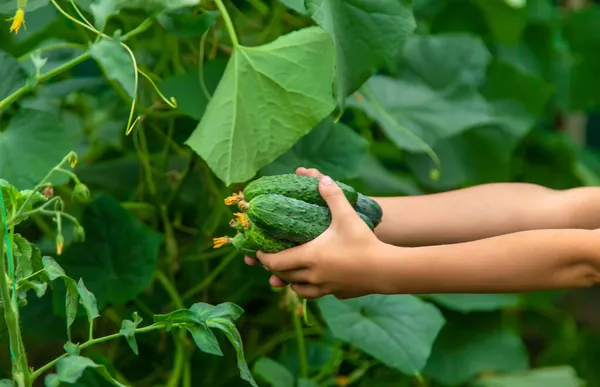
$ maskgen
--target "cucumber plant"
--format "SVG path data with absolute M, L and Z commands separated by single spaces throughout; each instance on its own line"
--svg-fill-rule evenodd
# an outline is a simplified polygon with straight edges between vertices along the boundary
M 58 262 L 50 256 L 42 256 L 37 246 L 31 243 L 17 232 L 16 226 L 37 215 L 52 216 L 57 228 L 56 251 L 59 256 L 64 247 L 63 220 L 74 222 L 74 243 L 81 242 L 85 237 L 85 231 L 77 219 L 64 211 L 65 203 L 61 196 L 53 196 L 51 180 L 56 174 L 65 174 L 74 181 L 73 196 L 79 200 L 89 200 L 89 190 L 73 172 L 65 168 L 66 163 L 73 167 L 77 164 L 77 155 L 72 151 L 57 164 L 35 188 L 30 190 L 19 190 L 5 180 L 0 179 L 0 198 L 2 226 L 0 230 L 0 304 L 9 338 L 9 346 L 12 363 L 12 378 L 0 380 L 1 386 L 32 387 L 36 380 L 43 377 L 46 387 L 58 386 L 62 383 L 77 383 L 87 368 L 92 369 L 112 384 L 118 386 L 126 386 L 111 375 L 105 367 L 84 356 L 85 349 L 112 340 L 126 340 L 132 351 L 137 355 L 139 351 L 135 336 L 160 330 L 189 332 L 198 348 L 207 353 L 219 356 L 223 353 L 213 331 L 223 331 L 237 352 L 241 377 L 253 386 L 257 386 L 244 358 L 241 338 L 234 323 L 244 312 L 238 305 L 229 302 L 213 305 L 201 302 L 195 303 L 189 308 L 175 310 L 167 314 L 155 314 L 152 324 L 144 324 L 138 313 L 134 312 L 131 319 L 123 320 L 120 327 L 113 334 L 95 337 L 94 322 L 99 316 L 96 298 L 86 286 L 82 278 L 76 280 L 68 276 Z M 27 304 L 28 297 L 43 297 L 55 281 L 63 281 L 66 288 L 65 306 L 66 310 L 66 329 L 69 340 L 63 345 L 65 353 L 37 369 L 29 366 L 26 350 L 22 337 L 19 308 Z M 71 327 L 77 315 L 80 304 L 85 311 L 89 327 L 89 337 L 83 342 L 71 342 Z

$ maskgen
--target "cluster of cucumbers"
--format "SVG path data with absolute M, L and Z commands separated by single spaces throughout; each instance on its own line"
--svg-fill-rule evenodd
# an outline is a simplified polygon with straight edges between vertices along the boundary
M 332 220 L 331 213 L 318 188 L 319 182 L 317 178 L 292 174 L 284 174 L 262 177 L 249 183 L 244 190 L 225 199 L 225 205 L 238 205 L 240 212 L 235 213 L 235 218 L 230 221 L 230 226 L 237 230 L 235 237 L 220 237 L 213 240 L 215 249 L 227 244 L 232 244 L 236 249 L 248 256 L 255 257 L 256 252 L 276 253 L 315 239 L 328 228 Z M 378 203 L 347 185 L 336 181 L 347 199 L 354 208 L 361 219 L 373 230 L 382 220 L 382 210 Z

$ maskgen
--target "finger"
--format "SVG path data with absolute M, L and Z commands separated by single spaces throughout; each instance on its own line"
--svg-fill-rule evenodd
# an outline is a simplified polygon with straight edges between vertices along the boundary
M 299 167 L 296 171 L 296 174 L 303 176 L 313 177 L 315 178 L 319 178 L 323 176 L 323 174 L 316 169 L 314 168 L 310 168 L 308 169 L 303 167 Z
M 287 286 L 287 282 L 284 281 L 280 278 L 275 275 L 273 275 L 269 278 L 269 282 L 272 287 L 280 288 L 283 287 Z
M 310 284 L 297 284 L 295 283 L 290 285 L 293 290 L 301 297 L 307 299 L 313 299 L 318 298 L 323 296 L 324 294 L 318 286 Z
M 339 186 L 328 176 L 324 176 L 320 179 L 319 190 L 321 195 L 328 206 L 332 214 L 332 221 L 338 221 L 352 219 L 352 217 L 359 218 L 355 210 L 347 199 Z
M 273 273 L 282 280 L 288 283 L 311 283 L 308 279 L 309 275 L 308 273 L 308 269 L 298 269 L 300 270 L 281 271 L 277 271 Z
M 248 256 L 245 256 L 244 259 L 245 263 L 250 266 L 254 266 L 259 262 L 256 259 Z
M 280 272 L 299 269 L 306 268 L 305 250 L 302 245 L 301 245 L 276 253 L 265 253 L 261 251 L 257 252 L 257 256 L 261 263 L 269 270 L 275 272 Z

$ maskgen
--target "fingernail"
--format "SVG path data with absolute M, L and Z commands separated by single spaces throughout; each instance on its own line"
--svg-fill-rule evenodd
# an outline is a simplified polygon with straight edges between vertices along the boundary
M 324 176 L 321 181 L 323 185 L 325 185 L 327 186 L 332 184 L 333 182 L 333 180 L 328 176 Z

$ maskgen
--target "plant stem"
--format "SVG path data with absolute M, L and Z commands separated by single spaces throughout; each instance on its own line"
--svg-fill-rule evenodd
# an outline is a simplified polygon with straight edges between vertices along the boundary
M 237 250 L 233 250 L 228 256 L 224 258 L 218 266 L 213 270 L 210 273 L 203 281 L 194 287 L 190 289 L 183 295 L 182 299 L 188 299 L 194 296 L 198 293 L 205 289 L 209 285 L 210 285 L 215 278 L 229 265 L 238 254 Z
M 111 335 L 106 336 L 87 341 L 78 347 L 82 350 L 88 347 L 104 342 L 122 337 L 124 335 L 120 333 L 116 333 Z M 50 369 L 60 360 L 68 356 L 68 354 L 66 353 L 48 363 L 36 370 L 31 376 L 31 380 L 32 382 L 40 376 L 45 372 Z M 141 328 L 137 328 L 134 330 L 135 334 L 140 334 L 149 332 L 157 330 L 164 328 L 164 324 L 154 324 L 149 326 Z M 180 324 L 176 323 L 172 325 L 177 328 Z
M 181 377 L 185 367 L 186 360 L 185 341 L 186 333 L 182 330 L 175 338 L 176 353 L 174 363 L 173 372 L 166 387 L 176 387 L 179 385 Z M 181 298 L 177 290 L 168 278 L 162 271 L 158 270 L 156 276 L 157 279 L 166 290 L 175 306 L 180 309 L 184 309 L 185 307 Z
M 31 386 L 31 377 L 21 337 L 19 321 L 18 320 L 18 307 L 11 300 L 10 290 L 6 275 L 5 264 L 4 242 L 6 235 L 3 225 L 0 225 L 0 290 L 4 304 L 4 315 L 9 335 L 10 345 L 15 358 L 12 366 L 13 374 L 22 373 L 23 377 L 26 386 Z
M 238 40 L 237 35 L 230 16 L 225 6 L 221 0 L 215 0 L 215 4 L 221 13 L 224 21 L 232 42 L 233 46 L 236 47 L 240 45 Z
M 47 80 L 81 63 L 89 58 L 90 56 L 89 52 L 85 52 L 69 61 L 41 75 L 37 80 L 38 82 L 42 82 Z M 34 84 L 26 84 L 15 91 L 4 99 L 0 101 L 0 111 L 14 102 L 22 96 L 34 88 Z
M 292 313 L 295 330 L 297 340 L 298 344 L 298 353 L 300 365 L 300 373 L 303 378 L 308 378 L 308 367 L 304 337 L 304 333 L 302 329 L 300 318 L 298 315 L 296 304 L 296 300 L 292 308 Z

